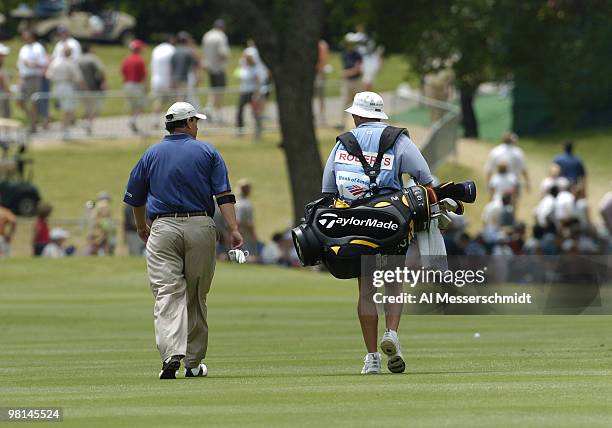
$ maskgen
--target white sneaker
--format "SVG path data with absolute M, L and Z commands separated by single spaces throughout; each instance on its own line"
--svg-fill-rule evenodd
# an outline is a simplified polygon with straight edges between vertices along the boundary
M 208 373 L 208 369 L 206 365 L 204 363 L 200 363 L 198 367 L 193 368 L 185 369 L 185 377 L 206 377 Z
M 382 372 L 381 367 L 381 357 L 380 353 L 377 352 L 373 353 L 369 353 L 365 355 L 364 361 L 364 365 L 361 371 L 361 374 L 379 374 Z
M 396 331 L 388 330 L 387 328 L 380 343 L 381 350 L 388 356 L 387 368 L 393 373 L 401 373 L 405 371 L 406 364 L 403 356 L 401 350 L 399 339 Z

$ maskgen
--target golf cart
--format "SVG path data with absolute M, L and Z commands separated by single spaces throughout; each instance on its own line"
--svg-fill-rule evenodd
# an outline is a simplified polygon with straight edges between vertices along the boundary
M 21 20 L 18 27 L 19 31 L 30 28 L 39 37 L 49 40 L 54 38 L 59 27 L 65 27 L 76 39 L 89 41 L 128 44 L 134 37 L 133 32 L 136 20 L 133 16 L 113 10 L 105 11 L 87 11 L 88 2 L 83 0 L 40 0 L 33 9 L 23 3 L 17 8 L 11 11 L 11 16 Z
M 25 216 L 35 216 L 40 198 L 39 190 L 32 183 L 32 169 L 26 174 L 26 165 L 33 162 L 25 157 L 28 140 L 28 133 L 19 121 L 10 119 L 0 118 L 0 203 L 18 215 Z

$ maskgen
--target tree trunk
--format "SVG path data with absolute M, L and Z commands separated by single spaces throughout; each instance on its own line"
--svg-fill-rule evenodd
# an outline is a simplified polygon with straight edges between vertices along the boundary
M 464 130 L 464 136 L 467 138 L 478 138 L 479 134 L 477 120 L 473 106 L 474 98 L 476 91 L 472 88 L 464 87 L 460 89 L 460 99 L 462 115 L 462 123 Z
M 324 13 L 323 0 L 297 0 L 268 2 L 266 7 L 253 1 L 243 0 L 225 0 L 224 5 L 229 7 L 235 19 L 249 29 L 262 58 L 270 70 L 275 86 L 282 137 L 282 144 L 288 169 L 293 201 L 294 217 L 296 224 L 302 216 L 305 204 L 321 194 L 322 165 L 315 133 L 312 106 L 313 88 L 318 51 L 317 44 L 321 34 Z

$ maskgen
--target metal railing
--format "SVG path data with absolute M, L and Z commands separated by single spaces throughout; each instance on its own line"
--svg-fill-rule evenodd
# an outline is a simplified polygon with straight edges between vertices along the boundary
M 457 105 L 425 97 L 400 86 L 393 97 L 394 111 L 415 111 L 420 110 L 422 123 L 428 130 L 420 148 L 432 171 L 438 167 L 450 156 L 456 154 L 456 143 L 459 137 L 459 128 L 461 124 L 461 114 L 460 109 Z

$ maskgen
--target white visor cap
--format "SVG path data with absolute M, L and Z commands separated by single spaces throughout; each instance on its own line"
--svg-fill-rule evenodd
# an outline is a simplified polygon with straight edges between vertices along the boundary
M 167 112 L 165 116 L 165 122 L 167 123 L 187 119 L 194 117 L 201 119 L 207 119 L 206 115 L 197 112 L 195 108 L 190 103 L 184 102 L 176 102 L 171 105 Z
M 360 92 L 355 95 L 352 105 L 344 111 L 365 118 L 382 119 L 388 119 L 388 116 L 383 112 L 384 103 L 382 97 L 378 94 L 374 92 Z

